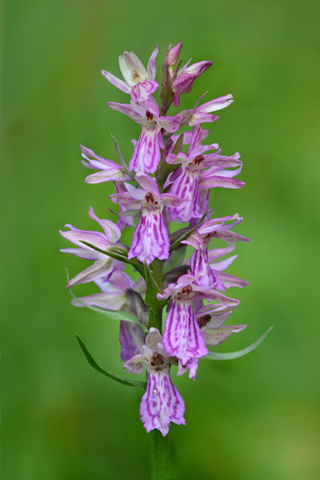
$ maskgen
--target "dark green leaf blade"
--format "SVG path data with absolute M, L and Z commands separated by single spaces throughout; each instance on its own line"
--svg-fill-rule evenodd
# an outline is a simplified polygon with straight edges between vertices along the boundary
M 170 249 L 169 251 L 170 253 L 177 248 L 180 244 L 182 240 L 186 240 L 191 233 L 192 233 L 201 225 L 205 218 L 208 213 L 208 210 L 201 218 L 197 224 L 193 227 L 184 227 L 170 235 Z
M 142 382 L 136 381 L 115 375 L 105 370 L 97 364 L 88 350 L 81 338 L 76 334 L 75 335 L 77 340 L 89 364 L 96 370 L 100 373 L 122 384 L 129 386 L 137 386 L 146 389 L 147 382 Z
M 238 358 L 247 354 L 254 350 L 266 337 L 273 327 L 272 325 L 258 340 L 249 346 L 241 350 L 235 352 L 225 353 L 221 353 L 211 352 L 204 357 L 202 358 L 213 360 L 228 360 Z
M 183 265 L 184 260 L 187 247 L 187 245 L 183 245 L 182 247 L 177 249 L 173 251 L 169 258 L 166 262 L 164 267 L 163 274 L 165 275 L 172 270 L 179 266 Z

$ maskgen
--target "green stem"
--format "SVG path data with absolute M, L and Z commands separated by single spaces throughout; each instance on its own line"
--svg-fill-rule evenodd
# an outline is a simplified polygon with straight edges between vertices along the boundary
M 170 448 L 169 433 L 164 437 L 160 431 L 155 429 L 150 432 L 151 438 L 151 474 L 152 472 L 151 480 L 169 480 L 170 476 Z
M 156 306 L 150 305 L 149 308 L 149 318 L 147 327 L 149 328 L 153 327 L 158 329 L 161 334 L 162 332 L 162 309 Z

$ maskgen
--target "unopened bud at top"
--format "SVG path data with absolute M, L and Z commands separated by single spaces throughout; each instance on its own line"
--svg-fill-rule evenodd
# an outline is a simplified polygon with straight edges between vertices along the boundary
M 173 67 L 177 64 L 182 44 L 180 41 L 176 46 L 172 48 L 168 54 L 167 59 L 167 63 L 168 67 Z

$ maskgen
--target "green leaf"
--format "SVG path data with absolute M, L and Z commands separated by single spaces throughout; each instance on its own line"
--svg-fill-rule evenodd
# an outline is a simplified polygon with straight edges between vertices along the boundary
M 144 268 L 142 264 L 136 260 L 132 259 L 128 259 L 128 251 L 126 248 L 118 246 L 110 247 L 109 247 L 108 251 L 106 251 L 102 250 L 95 246 L 87 242 L 83 241 L 80 242 L 88 246 L 94 250 L 98 251 L 98 252 L 111 257 L 118 260 L 131 265 L 144 277 L 145 273 Z
M 195 231 L 198 227 L 203 221 L 208 213 L 208 210 L 201 218 L 197 224 L 193 227 L 185 227 L 175 232 L 169 236 L 170 240 L 170 253 L 174 250 L 180 245 L 181 241 L 187 239 L 188 236 Z
M 176 283 L 179 277 L 183 275 L 187 274 L 190 269 L 190 265 L 179 265 L 181 266 L 177 267 L 166 274 L 164 275 L 162 285 L 162 289 L 163 289 L 167 288 L 170 283 Z
M 145 262 L 144 268 L 145 266 L 145 272 L 146 292 L 146 297 L 145 301 L 147 305 L 154 304 L 156 300 L 157 304 L 158 302 L 156 298 L 157 293 L 160 293 L 160 289 L 154 279 L 151 271 L 147 264 Z
M 271 326 L 258 340 L 249 346 L 241 350 L 235 352 L 225 353 L 221 353 L 211 352 L 204 357 L 202 358 L 213 360 L 225 360 L 234 359 L 245 355 L 249 353 L 255 349 L 266 337 L 273 327 Z
M 126 174 L 128 174 L 134 181 L 135 179 L 134 173 L 129 171 L 126 163 L 123 158 L 119 145 L 116 139 L 113 134 L 110 133 L 111 136 L 114 142 L 116 150 L 120 160 L 120 162 Z
M 127 210 L 123 212 L 120 212 L 118 213 L 111 209 L 112 208 L 107 207 L 107 211 L 108 210 L 112 213 L 117 216 L 128 216 L 141 215 L 142 211 L 141 209 L 139 210 Z
M 183 265 L 184 260 L 187 247 L 187 245 L 184 245 L 179 248 L 173 251 L 169 258 L 165 264 L 163 272 L 164 276 L 165 275 L 172 270 L 179 266 Z
M 96 370 L 100 373 L 122 384 L 129 386 L 137 386 L 146 389 L 147 384 L 146 382 L 142 382 L 136 381 L 115 375 L 105 370 L 97 364 L 88 350 L 81 338 L 76 334 L 75 335 L 77 340 L 89 364 Z
M 183 138 L 184 134 L 182 133 L 181 133 L 178 138 L 173 148 L 172 153 L 172 154 L 176 155 L 181 152 L 182 152 L 183 146 Z

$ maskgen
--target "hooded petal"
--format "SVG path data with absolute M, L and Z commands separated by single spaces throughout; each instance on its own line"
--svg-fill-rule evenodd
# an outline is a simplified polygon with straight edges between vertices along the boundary
M 143 355 L 142 354 L 138 354 L 131 358 L 132 359 L 127 360 L 123 367 L 124 368 L 128 369 L 131 373 L 140 374 L 147 368 L 147 363 Z
M 127 52 L 125 51 L 122 56 L 119 56 L 119 66 L 122 74 L 127 84 L 131 87 L 140 81 L 142 81 L 147 78 L 147 73 L 142 63 L 136 55 L 132 52 Z

